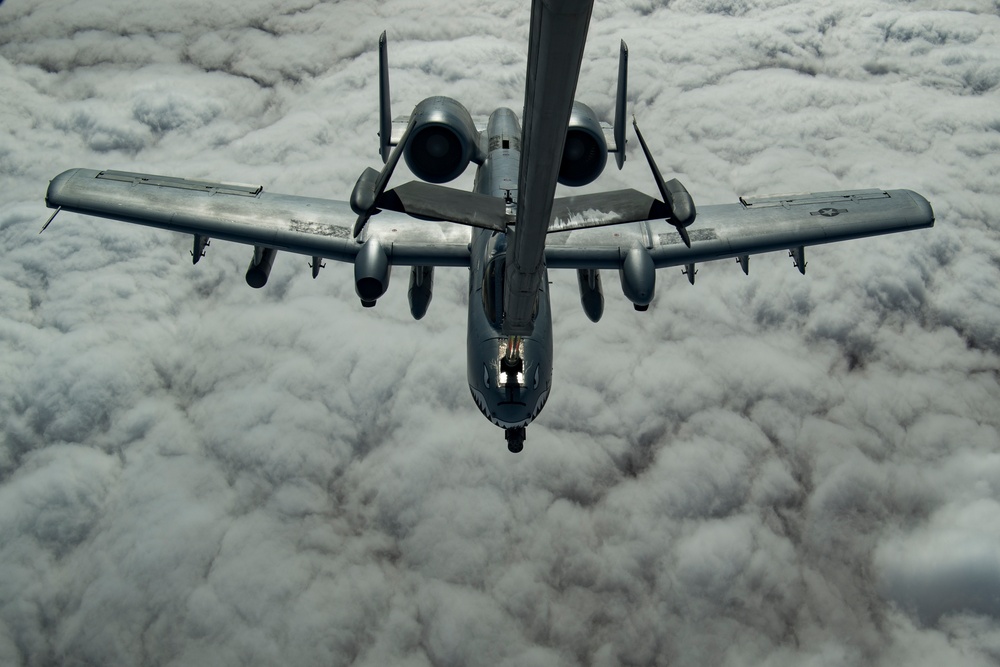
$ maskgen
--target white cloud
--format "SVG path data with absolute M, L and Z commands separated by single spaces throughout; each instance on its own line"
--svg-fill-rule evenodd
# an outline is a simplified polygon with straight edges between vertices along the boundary
M 681 177 L 698 203 L 732 202 L 737 194 L 863 187 L 909 187 L 929 197 L 939 218 L 933 230 L 809 250 L 805 279 L 782 254 L 753 258 L 749 278 L 731 261 L 701 266 L 694 289 L 677 270 L 660 272 L 654 308 L 636 314 L 607 271 L 605 319 L 593 326 L 581 311 L 573 274 L 552 273 L 556 385 L 520 456 L 507 454 L 501 432 L 480 416 L 465 386 L 466 272 L 439 269 L 428 317 L 410 320 L 402 270 L 374 311 L 359 308 L 349 266 L 330 266 L 313 282 L 304 258 L 280 254 L 266 290 L 252 291 L 242 281 L 250 250 L 219 242 L 192 268 L 187 238 L 63 213 L 40 238 L 45 182 L 68 167 L 118 168 L 262 184 L 270 191 L 345 199 L 361 169 L 377 163 L 377 36 L 388 29 L 394 113 L 404 113 L 427 94 L 449 94 L 478 114 L 521 104 L 529 4 L 514 1 L 488 4 L 258 2 L 152 5 L 67 1 L 0 6 L 0 171 L 3 175 L 0 280 L 0 662 L 15 664 L 655 664 L 886 665 L 995 664 L 1000 658 L 996 509 L 1000 430 L 998 261 L 1000 24 L 994 3 L 757 1 L 597 2 L 578 96 L 602 115 L 611 113 L 619 37 L 630 46 L 630 103 L 662 168 Z M 609 170 L 595 187 L 654 187 L 640 155 L 631 151 L 624 171 Z
M 1000 544 L 997 522 L 999 515 L 996 500 L 984 498 L 962 506 L 951 503 L 933 514 L 927 524 L 905 535 L 887 541 L 877 554 L 876 561 L 882 570 L 887 595 L 901 607 L 916 614 L 921 622 L 933 625 L 945 614 L 968 613 L 997 617 L 1000 613 Z

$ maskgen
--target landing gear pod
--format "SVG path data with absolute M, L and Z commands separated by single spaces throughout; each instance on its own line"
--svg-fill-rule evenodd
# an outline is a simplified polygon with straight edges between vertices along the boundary
M 599 269 L 579 269 L 577 273 L 581 302 L 584 311 L 590 320 L 596 323 L 602 318 L 604 307 L 604 300 Z
M 419 320 L 425 315 L 432 297 L 433 277 L 433 267 L 421 266 L 413 266 L 411 270 L 408 294 L 409 308 L 414 319 Z
M 371 211 L 375 205 L 375 189 L 379 179 L 379 172 L 369 167 L 364 170 L 357 181 L 351 194 L 350 203 L 352 209 L 356 214 L 360 215 Z
M 257 289 L 264 287 L 267 282 L 276 254 L 276 250 L 271 248 L 255 246 L 254 255 L 248 268 L 246 275 L 246 281 L 250 287 Z
M 643 247 L 633 247 L 626 256 L 619 271 L 623 291 L 626 297 L 633 303 L 636 310 L 646 311 L 653 298 L 655 289 L 655 267 L 649 254 Z
M 356 292 L 364 307 L 373 307 L 377 301 L 387 290 L 391 270 L 391 266 L 387 255 L 381 245 L 376 239 L 372 238 L 364 244 L 355 259 L 355 272 Z

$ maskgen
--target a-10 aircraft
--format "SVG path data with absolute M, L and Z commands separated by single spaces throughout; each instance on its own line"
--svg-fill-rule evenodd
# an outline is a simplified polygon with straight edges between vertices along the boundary
M 348 202 L 266 193 L 261 186 L 202 181 L 109 170 L 72 169 L 54 177 L 47 190 L 47 207 L 70 211 L 193 234 L 193 262 L 198 262 L 212 238 L 255 246 L 245 280 L 254 288 L 265 286 L 277 250 L 310 256 L 313 278 L 328 259 L 354 263 L 356 291 L 364 307 L 372 307 L 387 290 L 392 266 L 411 266 L 408 297 L 412 316 L 422 319 L 431 300 L 434 266 L 469 267 L 468 382 L 474 400 L 486 417 L 505 430 L 509 450 L 522 451 L 526 427 L 542 411 L 552 386 L 553 339 L 547 269 L 576 269 L 583 309 L 595 323 L 603 316 L 602 269 L 617 270 L 624 294 L 640 312 L 652 303 L 657 268 L 682 266 L 693 285 L 697 262 L 735 257 L 747 273 L 751 254 L 788 249 L 799 271 L 805 273 L 805 246 L 933 226 L 933 209 L 923 197 L 911 191 L 874 189 L 742 198 L 735 204 L 697 207 L 678 180 L 664 181 L 636 125 L 635 130 L 661 198 L 629 189 L 555 199 L 556 184 L 583 186 L 598 178 L 612 152 L 620 169 L 625 158 L 627 48 L 622 41 L 614 124 L 599 122 L 590 108 L 574 100 L 594 0 L 532 0 L 523 117 L 506 108 L 496 109 L 485 123 L 476 123 L 463 105 L 447 96 L 422 100 L 407 117 L 391 119 L 385 32 L 379 41 L 380 151 L 384 167 L 363 171 Z M 473 193 L 440 185 L 459 176 L 471 162 L 478 165 Z M 388 183 L 401 154 L 418 179 L 389 189 Z

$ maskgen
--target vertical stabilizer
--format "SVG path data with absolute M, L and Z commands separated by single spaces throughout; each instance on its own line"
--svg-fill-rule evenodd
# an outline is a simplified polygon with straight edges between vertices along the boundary
M 386 33 L 384 30 L 379 39 L 379 108 L 380 114 L 379 133 L 380 153 L 383 163 L 387 162 L 392 147 L 391 140 L 392 125 L 391 118 L 387 52 L 387 40 Z
M 615 143 L 615 157 L 618 168 L 622 169 L 626 154 L 626 141 L 625 137 L 626 123 L 627 76 L 628 62 L 628 47 L 622 39 L 620 47 L 619 69 L 613 131 Z

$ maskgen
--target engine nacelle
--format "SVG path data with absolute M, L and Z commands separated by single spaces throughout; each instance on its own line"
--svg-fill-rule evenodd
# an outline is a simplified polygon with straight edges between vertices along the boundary
M 404 157 L 409 168 L 418 178 L 431 183 L 442 183 L 450 181 L 462 174 L 470 162 L 476 159 L 479 153 L 478 134 L 470 114 L 464 106 L 452 98 L 437 96 L 425 99 L 415 107 L 412 117 L 416 120 L 404 148 Z
M 248 285 L 256 289 L 264 287 L 268 279 L 276 254 L 276 250 L 268 247 L 255 246 L 254 255 L 252 258 L 246 274 L 246 281 Z
M 355 271 L 356 292 L 364 307 L 373 307 L 378 299 L 385 293 L 388 287 L 391 267 L 388 257 L 381 245 L 376 239 L 372 238 L 365 243 L 355 258 L 354 267 Z
M 619 271 L 623 291 L 625 295 L 633 304 L 636 310 L 645 311 L 653 299 L 655 288 L 655 267 L 652 259 L 647 251 L 641 247 L 633 247 L 628 253 Z
M 607 161 L 607 145 L 602 128 L 593 111 L 586 105 L 577 101 L 573 106 L 569 122 L 558 179 L 559 184 L 575 187 L 591 183 L 602 173 Z

